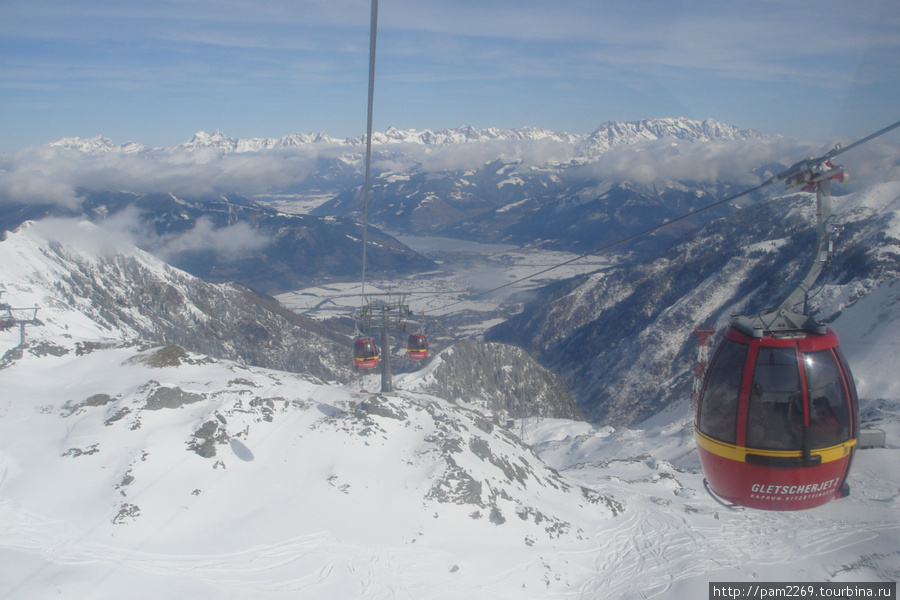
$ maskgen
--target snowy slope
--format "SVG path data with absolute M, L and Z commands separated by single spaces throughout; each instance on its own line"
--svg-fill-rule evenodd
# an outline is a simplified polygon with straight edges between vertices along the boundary
M 16 308 L 39 306 L 37 317 L 44 325 L 26 328 L 26 334 L 56 344 L 54 336 L 61 335 L 93 340 L 150 340 L 160 343 L 177 343 L 196 351 L 267 367 L 309 373 L 327 380 L 347 381 L 351 377 L 346 339 L 239 286 L 208 283 L 172 267 L 87 221 L 47 219 L 23 225 L 0 241 L 0 301 Z M 0 344 L 0 356 L 19 341 L 18 336 Z
M 375 397 L 284 373 L 250 368 L 168 348 L 144 350 L 121 346 L 59 356 L 27 354 L 0 373 L 0 594 L 5 598 L 298 598 L 575 598 L 704 597 L 708 580 L 894 580 L 900 572 L 897 472 L 900 403 L 895 400 L 869 411 L 889 430 L 891 448 L 861 451 L 851 479 L 853 496 L 804 513 L 788 514 L 725 510 L 703 492 L 693 441 L 681 415 L 669 414 L 670 423 L 641 430 L 594 429 L 585 423 L 555 420 L 529 421 L 522 428 L 534 451 L 520 444 L 513 433 L 497 428 L 472 411 L 423 394 L 401 391 L 389 397 Z
M 531 418 L 504 429 L 474 410 L 482 398 L 450 402 L 424 393 L 429 370 L 397 378 L 397 393 L 382 397 L 358 391 L 377 388 L 376 375 L 340 387 L 306 375 L 256 368 L 187 351 L 176 345 L 152 346 L 98 325 L 90 298 L 74 305 L 54 301 L 24 274 L 40 272 L 48 282 L 65 280 L 53 256 L 14 244 L 3 262 L 4 301 L 16 307 L 39 303 L 44 326 L 27 329 L 28 347 L 8 354 L 0 378 L 0 597 L 15 600 L 37 598 L 358 599 L 393 598 L 706 598 L 708 581 L 892 581 L 900 577 L 900 470 L 900 399 L 895 394 L 863 404 L 863 418 L 888 432 L 888 448 L 859 451 L 850 480 L 852 496 L 811 511 L 789 514 L 725 510 L 705 493 L 684 401 L 643 425 L 615 430 L 573 421 Z M 894 286 L 887 285 L 845 309 L 840 319 L 887 313 L 896 307 Z M 855 375 L 862 381 L 890 381 L 877 363 L 856 362 Z M 18 345 L 18 330 L 0 331 L 0 350 Z
M 838 208 L 839 224 L 845 227 L 854 222 L 864 224 L 860 229 L 840 234 L 838 250 L 845 244 L 856 242 L 866 248 L 866 258 L 878 267 L 877 274 L 842 285 L 830 285 L 824 289 L 820 303 L 825 312 L 837 315 L 831 326 L 841 334 L 841 345 L 854 370 L 861 396 L 867 398 L 900 398 L 900 379 L 896 371 L 897 357 L 900 350 L 900 261 L 900 180 L 877 185 L 864 192 L 841 198 Z M 836 260 L 841 261 L 840 253 Z
M 58 357 L 28 355 L 0 373 L 5 396 L 1 406 L 0 556 L 0 596 L 23 598 L 58 592 L 70 596 L 110 597 L 137 581 L 145 592 L 127 597 L 221 597 L 294 597 L 300 589 L 317 597 L 383 597 L 389 589 L 424 592 L 464 584 L 458 592 L 526 586 L 546 590 L 545 578 L 563 589 L 581 577 L 554 548 L 566 547 L 565 554 L 589 551 L 593 544 L 585 527 L 614 518 L 625 506 L 602 493 L 584 492 L 561 478 L 513 436 L 491 425 L 479 414 L 418 393 L 379 398 L 317 384 L 300 376 L 249 368 L 167 348 L 149 350 L 120 347 Z

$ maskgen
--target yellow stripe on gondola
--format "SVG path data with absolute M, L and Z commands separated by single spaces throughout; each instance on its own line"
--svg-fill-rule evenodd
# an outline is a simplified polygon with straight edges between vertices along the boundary
M 709 437 L 698 430 L 695 430 L 698 446 L 711 453 L 724 458 L 740 462 L 745 462 L 747 453 L 764 456 L 787 458 L 798 458 L 803 456 L 802 451 L 780 451 L 759 449 L 743 447 L 725 443 Z M 822 463 L 832 462 L 846 457 L 857 443 L 857 439 L 851 439 L 841 444 L 825 448 L 811 450 L 811 455 L 820 455 Z

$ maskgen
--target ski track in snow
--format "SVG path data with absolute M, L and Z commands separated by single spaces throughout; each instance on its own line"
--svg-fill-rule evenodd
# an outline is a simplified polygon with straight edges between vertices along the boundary
M 251 597 L 296 598 L 299 591 L 308 594 L 319 590 L 328 596 L 338 598 L 342 588 L 358 599 L 397 597 L 399 591 L 417 588 L 417 575 L 423 567 L 433 568 L 432 561 L 418 552 L 393 548 L 370 549 L 343 543 L 326 531 L 273 544 L 253 546 L 239 552 L 203 555 L 188 555 L 153 553 L 85 541 L 86 534 L 73 536 L 69 526 L 59 521 L 48 521 L 18 510 L 8 502 L 2 502 L 0 508 L 3 523 L 0 548 L 39 554 L 48 569 L 99 567 L 100 575 L 122 568 L 131 573 L 143 573 L 168 579 L 188 579 L 206 583 L 212 592 L 221 592 L 232 598 L 236 590 Z M 14 586 L 6 590 L 10 597 L 18 597 Z M 41 572 L 31 574 L 32 579 L 41 578 Z
M 864 552 L 870 543 L 881 537 L 896 542 L 900 537 L 900 525 L 883 521 L 823 520 L 799 514 L 748 512 L 731 513 L 727 509 L 709 507 L 710 499 L 701 499 L 696 510 L 710 514 L 690 518 L 677 503 L 670 505 L 672 510 L 637 509 L 620 516 L 615 527 L 601 532 L 593 568 L 593 575 L 581 587 L 581 598 L 668 598 L 681 581 L 693 587 L 697 581 L 775 579 L 766 571 L 790 573 L 790 566 L 802 572 L 809 563 L 840 563 L 845 552 Z M 822 573 L 816 572 L 798 579 L 821 581 Z M 900 562 L 895 554 L 893 564 L 900 566 Z M 729 574 L 716 577 L 710 575 L 718 572 Z
M 900 478 L 895 466 L 898 402 L 885 402 L 874 413 L 890 439 L 889 448 L 860 451 L 851 476 L 852 495 L 815 510 L 792 513 L 725 510 L 704 493 L 692 440 L 677 410 L 657 425 L 618 431 L 575 422 L 544 420 L 519 424 L 532 448 L 572 486 L 570 503 L 579 503 L 579 484 L 622 503 L 625 511 L 607 519 L 598 506 L 571 523 L 580 533 L 522 547 L 515 517 L 502 526 L 474 522 L 466 515 L 472 508 L 430 504 L 409 514 L 399 532 L 372 521 L 372 531 L 348 530 L 342 522 L 356 517 L 322 505 L 320 499 L 363 509 L 339 489 L 345 485 L 364 502 L 383 497 L 362 490 L 375 482 L 346 460 L 362 449 L 422 465 L 416 449 L 393 446 L 417 421 L 379 421 L 380 434 L 361 439 L 346 428 L 348 404 L 372 396 L 262 370 L 240 368 L 246 386 L 262 397 L 285 396 L 271 423 L 260 423 L 260 414 L 238 410 L 240 394 L 167 412 L 142 412 L 143 428 L 128 434 L 124 423 L 105 428 L 103 407 L 61 417 L 63 398 L 85 398 L 100 374 L 65 367 L 78 378 L 53 405 L 46 403 L 57 383 L 27 384 L 19 379 L 40 375 L 43 361 L 69 361 L 44 357 L 0 371 L 0 385 L 13 395 L 0 401 L 5 439 L 12 439 L 15 422 L 42 426 L 41 439 L 57 440 L 43 460 L 55 469 L 110 465 L 114 482 L 128 466 L 138 482 L 128 489 L 128 500 L 147 508 L 147 515 L 120 525 L 109 525 L 109 514 L 93 523 L 79 512 L 53 519 L 6 493 L 21 484 L 34 442 L 23 439 L 0 450 L 0 595 L 16 600 L 51 595 L 67 598 L 127 596 L 135 600 L 188 594 L 194 598 L 278 599 L 304 597 L 369 600 L 390 598 L 441 599 L 565 598 L 570 599 L 693 597 L 706 592 L 706 581 L 888 580 L 900 573 L 900 525 L 896 519 Z M 241 503 L 227 503 L 244 468 L 276 469 L 272 456 L 295 462 L 311 444 L 326 440 L 334 457 L 324 473 L 297 474 L 309 483 L 297 488 L 296 511 L 319 505 L 321 522 L 248 537 L 243 545 L 226 536 L 227 546 L 194 541 L 187 553 L 176 529 L 187 524 L 193 532 L 241 525 L 220 519 Z M 151 428 L 173 422 L 200 423 L 213 413 L 223 414 L 243 456 L 227 445 L 220 446 L 229 470 L 192 470 L 197 457 L 179 447 L 173 463 L 164 437 L 145 438 Z M 224 363 L 151 370 L 130 366 L 104 385 L 107 392 L 130 388 L 152 376 L 170 385 L 218 388 L 207 380 L 233 381 L 237 373 Z M 195 509 L 161 502 L 156 485 L 183 484 L 204 488 Z M 107 369 L 135 351 L 108 350 L 82 357 L 72 365 Z M 60 457 L 65 448 L 89 446 L 102 433 L 97 456 Z M 400 393 L 409 411 L 421 401 L 411 392 Z M 155 443 L 146 462 L 141 460 L 141 439 Z M 117 494 L 109 490 L 94 496 L 102 505 Z M 250 491 L 242 503 L 260 505 L 260 498 Z M 28 388 L 34 393 L 34 401 L 15 402 Z M 415 490 L 409 487 L 387 497 L 398 500 Z M 407 543 L 416 530 L 424 533 L 415 545 Z M 219 518 L 202 512 L 222 505 Z M 448 535 L 448 528 L 471 527 L 457 535 Z M 64 487 L 45 487 L 52 493 L 68 492 Z M 62 506 L 46 497 L 40 506 Z M 382 476 L 394 476 L 384 463 Z M 370 464 L 363 454 L 352 460 Z M 109 458 L 121 448 L 126 456 Z

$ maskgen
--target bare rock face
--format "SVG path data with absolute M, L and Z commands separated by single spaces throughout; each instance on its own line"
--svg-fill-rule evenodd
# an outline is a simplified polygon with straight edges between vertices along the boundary
M 52 329 L 68 322 L 86 318 L 101 339 L 165 346 L 143 359 L 151 366 L 161 367 L 187 360 L 185 350 L 263 367 L 309 374 L 327 381 L 347 381 L 352 377 L 347 338 L 310 319 L 297 315 L 271 299 L 240 285 L 209 283 L 169 265 L 130 245 L 95 251 L 81 241 L 87 238 L 101 236 L 103 231 L 87 222 L 60 223 L 54 232 L 30 223 L 8 234 L 3 249 L 20 257 L 25 273 L 21 286 L 44 291 L 44 296 L 53 302 L 45 308 L 49 326 L 41 329 L 49 335 Z M 37 355 L 70 351 L 36 337 L 28 343 L 27 353 Z M 99 342 L 80 340 L 75 353 L 91 352 Z M 25 349 L 18 348 L 0 361 L 0 367 L 20 358 Z
M 560 378 L 539 364 L 519 347 L 500 343 L 480 343 L 464 339 L 440 353 L 435 359 L 436 363 L 430 376 L 426 391 L 448 399 L 483 405 L 485 410 L 497 419 L 536 417 L 582 419 L 581 415 L 570 393 Z

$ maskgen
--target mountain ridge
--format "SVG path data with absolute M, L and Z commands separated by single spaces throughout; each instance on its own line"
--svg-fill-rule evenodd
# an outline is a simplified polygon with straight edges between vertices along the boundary
M 3 318 L 6 303 L 39 307 L 41 326 L 29 327 L 24 345 L 10 347 L 0 360 L 0 369 L 13 364 L 27 354 L 71 355 L 81 352 L 74 340 L 81 340 L 89 346 L 175 346 L 223 360 L 306 375 L 323 381 L 362 384 L 367 374 L 352 368 L 353 330 L 348 314 L 340 323 L 323 323 L 290 311 L 275 300 L 233 283 L 211 283 L 186 273 L 131 245 L 127 239 L 113 238 L 88 221 L 52 219 L 23 225 L 0 240 L 0 264 L 7 265 L 0 286 L 3 297 L 0 314 Z M 516 347 L 496 343 L 490 352 L 482 350 L 478 357 L 483 381 L 501 382 L 491 389 L 502 388 L 504 406 L 491 408 L 480 384 L 476 393 L 474 384 L 448 385 L 455 374 L 438 368 L 423 391 L 453 400 L 460 396 L 477 398 L 497 418 L 509 416 L 580 417 L 569 392 L 557 378 Z M 507 364 L 517 364 L 521 371 L 508 386 Z M 404 354 L 403 337 L 390 352 Z M 458 353 L 452 346 L 445 351 L 448 357 Z M 439 353 L 434 365 L 443 363 Z M 469 343 L 467 352 L 476 352 Z
M 373 145 L 412 143 L 427 146 L 435 146 L 494 141 L 552 141 L 579 146 L 579 154 L 586 156 L 597 156 L 613 146 L 670 137 L 687 141 L 707 141 L 711 139 L 740 139 L 762 136 L 753 130 L 744 130 L 709 119 L 703 121 L 678 117 L 645 119 L 630 122 L 606 121 L 590 134 L 573 134 L 528 126 L 510 129 L 491 127 L 479 130 L 469 125 L 448 129 L 433 130 L 401 129 L 390 127 L 383 132 L 373 132 Z M 212 134 L 202 131 L 197 131 L 190 140 L 167 148 L 146 146 L 130 141 L 118 146 L 111 138 L 100 135 L 88 138 L 72 137 L 61 138 L 48 143 L 49 147 L 74 150 L 85 153 L 137 153 L 211 150 L 225 154 L 296 148 L 312 144 L 343 146 L 357 149 L 365 144 L 365 135 L 340 139 L 323 132 L 309 133 L 295 133 L 276 138 L 232 138 L 216 128 Z
M 777 304 L 802 277 L 814 246 L 814 199 L 810 193 L 798 193 L 748 207 L 707 224 L 667 250 L 531 292 L 537 297 L 526 304 L 522 313 L 488 330 L 484 339 L 520 345 L 566 381 L 589 420 L 614 425 L 632 425 L 691 395 L 691 367 L 697 344 L 691 333 L 698 326 L 713 326 L 721 335 L 733 314 L 753 314 Z M 900 306 L 892 299 L 900 272 L 900 182 L 891 182 L 845 196 L 836 204 L 833 225 L 840 228 L 833 265 L 817 283 L 809 300 L 811 314 L 838 331 L 846 341 L 845 352 L 852 367 L 854 361 L 873 361 L 872 344 L 882 346 L 890 339 Z M 858 322 L 866 318 L 863 301 L 870 293 L 883 299 L 884 308 L 863 326 Z M 879 380 L 860 383 L 860 395 L 876 397 L 892 387 L 887 381 Z

